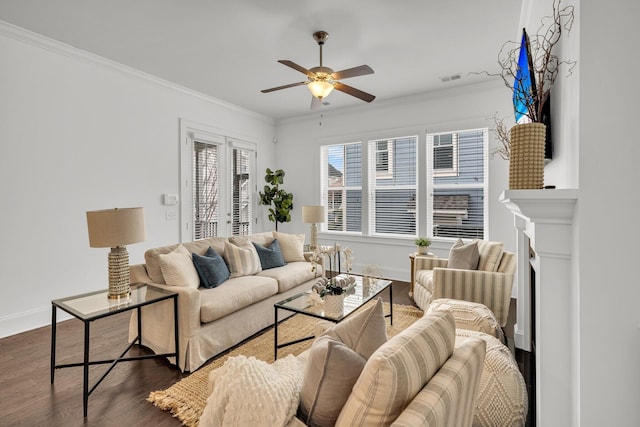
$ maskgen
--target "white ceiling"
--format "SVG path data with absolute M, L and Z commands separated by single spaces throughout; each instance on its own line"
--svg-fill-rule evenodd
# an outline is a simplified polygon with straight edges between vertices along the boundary
M 324 47 L 324 65 L 339 70 L 366 64 L 374 68 L 375 74 L 347 79 L 345 83 L 378 96 L 374 102 L 476 82 L 487 78 L 468 73 L 482 71 L 497 72 L 497 54 L 504 41 L 517 39 L 522 0 L 326 0 L 319 1 L 282 0 L 0 0 L 0 20 L 13 24 L 233 104 L 279 119 L 309 113 L 311 95 L 303 85 L 263 95 L 259 90 L 305 80 L 304 75 L 276 62 L 280 59 L 288 59 L 308 68 L 319 65 L 319 51 L 311 33 L 324 29 L 330 35 Z M 364 104 L 360 99 L 336 91 L 326 98 L 332 108 Z M 460 73 L 461 80 L 444 83 L 439 78 Z

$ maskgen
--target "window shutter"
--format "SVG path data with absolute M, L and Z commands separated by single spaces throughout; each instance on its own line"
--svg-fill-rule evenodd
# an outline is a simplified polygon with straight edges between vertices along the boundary
M 417 145 L 417 136 L 411 136 L 386 140 L 370 141 L 368 147 L 369 193 L 369 234 L 374 235 L 389 235 L 416 236 L 416 205 L 417 171 L 416 165 Z M 381 158 L 388 162 L 380 162 Z

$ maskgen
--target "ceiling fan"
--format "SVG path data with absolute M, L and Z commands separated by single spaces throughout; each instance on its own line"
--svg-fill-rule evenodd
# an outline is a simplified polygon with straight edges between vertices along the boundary
M 320 66 L 307 69 L 289 60 L 279 60 L 278 62 L 302 73 L 306 75 L 308 80 L 267 89 L 260 91 L 266 93 L 297 86 L 306 85 L 313 95 L 312 102 L 312 108 L 319 106 L 321 100 L 331 93 L 335 89 L 353 96 L 367 102 L 372 102 L 375 98 L 375 96 L 345 84 L 338 80 L 364 75 L 373 74 L 374 72 L 369 66 L 363 65 L 335 72 L 331 68 L 323 66 L 323 46 L 329 35 L 326 31 L 318 31 L 313 34 L 313 37 L 319 45 L 320 53 Z

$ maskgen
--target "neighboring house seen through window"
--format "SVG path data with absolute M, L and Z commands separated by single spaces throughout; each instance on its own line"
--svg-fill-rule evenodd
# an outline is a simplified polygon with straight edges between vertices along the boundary
M 425 134 L 409 136 L 340 144 L 321 145 L 321 201 L 327 208 L 327 222 L 321 225 L 323 231 L 341 233 L 354 233 L 371 236 L 408 237 L 427 235 L 431 237 L 464 238 L 484 238 L 486 225 L 486 152 L 488 144 L 488 129 L 467 130 Z M 427 146 L 425 158 L 418 155 L 420 140 Z M 418 181 L 418 173 L 421 169 L 426 172 L 426 181 Z M 420 200 L 418 194 L 427 194 L 426 200 Z M 367 179 L 362 179 L 363 170 L 368 171 Z M 362 218 L 368 218 L 364 224 Z

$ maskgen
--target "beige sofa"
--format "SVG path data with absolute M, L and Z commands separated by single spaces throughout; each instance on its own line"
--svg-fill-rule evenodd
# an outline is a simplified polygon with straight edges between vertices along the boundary
M 264 246 L 269 246 L 277 235 L 287 262 L 284 266 L 263 270 L 253 274 L 230 278 L 217 287 L 212 288 L 196 287 L 179 284 L 167 285 L 160 261 L 163 255 L 170 253 L 178 248 L 178 244 L 155 248 L 145 251 L 145 264 L 131 266 L 131 282 L 141 282 L 178 293 L 179 343 L 179 368 L 183 371 L 194 371 L 214 356 L 226 350 L 274 323 L 274 303 L 311 288 L 315 281 L 315 276 L 321 272 L 321 265 L 315 273 L 309 260 L 310 253 L 303 253 L 304 235 L 296 235 L 266 232 L 248 236 L 251 241 Z M 173 309 L 171 301 L 142 308 L 142 344 L 157 353 L 170 353 L 174 351 L 173 325 Z M 188 252 L 203 255 L 210 246 L 222 256 L 229 241 L 235 238 L 217 237 L 182 244 Z M 137 316 L 135 311 L 131 317 L 129 334 L 132 341 L 137 334 Z

